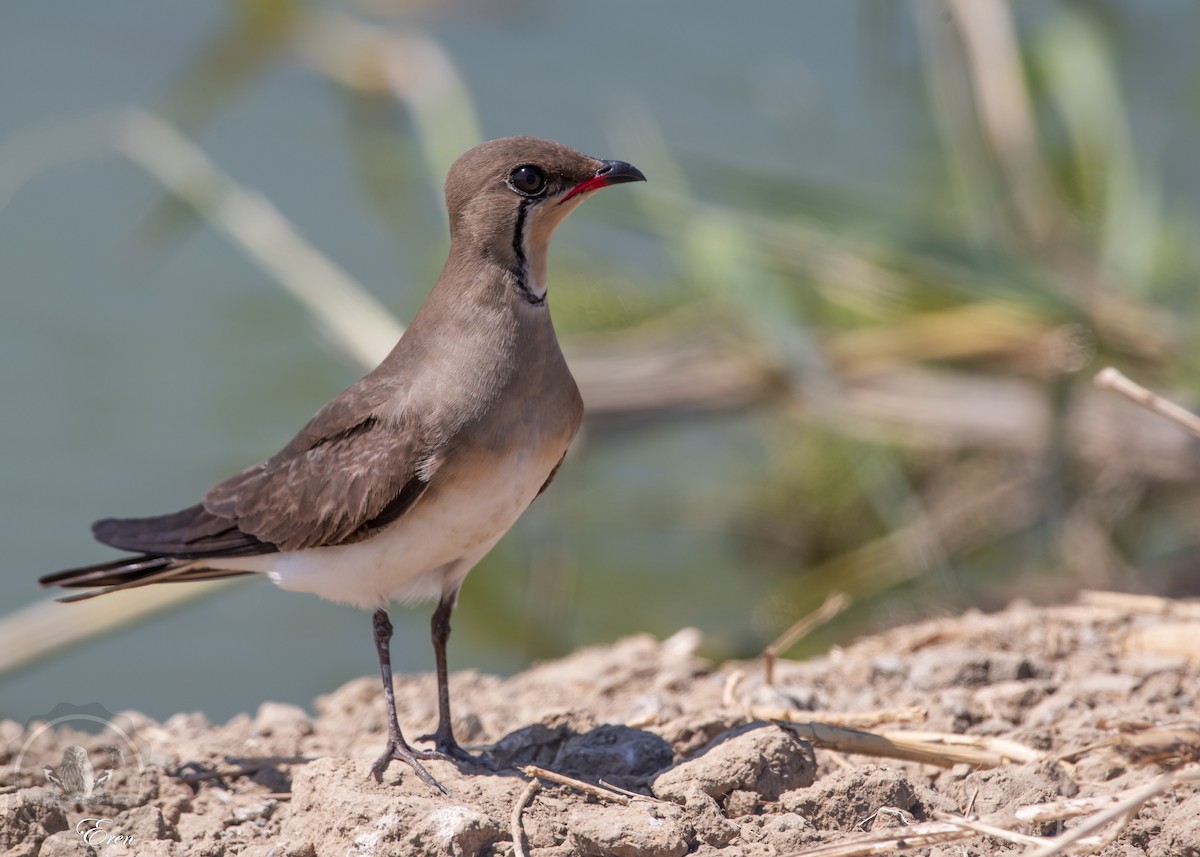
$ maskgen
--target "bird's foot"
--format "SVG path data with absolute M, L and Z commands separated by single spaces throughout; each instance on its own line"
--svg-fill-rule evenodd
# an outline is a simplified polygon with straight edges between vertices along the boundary
M 431 735 L 424 735 L 417 738 L 416 742 L 434 742 L 434 749 L 430 751 L 425 751 L 421 758 L 436 758 L 448 761 L 468 764 L 484 768 L 491 771 L 496 771 L 497 767 L 495 763 L 485 756 L 472 754 L 460 746 L 453 736 L 435 733 Z
M 402 761 L 409 765 L 423 782 L 447 796 L 450 792 L 428 772 L 419 760 L 441 758 L 440 755 L 426 751 L 414 751 L 400 736 L 392 736 L 389 740 L 387 748 L 376 760 L 371 767 L 370 772 L 377 782 L 382 782 L 382 777 L 384 772 L 393 760 Z

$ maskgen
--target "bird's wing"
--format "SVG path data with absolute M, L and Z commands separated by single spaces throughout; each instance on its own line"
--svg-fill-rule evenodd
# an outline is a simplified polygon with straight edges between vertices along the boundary
M 211 514 L 235 521 L 239 530 L 285 551 L 344 543 L 400 517 L 423 493 L 432 475 L 432 453 L 420 420 L 408 413 L 379 413 L 395 389 L 365 379 L 326 405 L 277 455 L 213 487 L 204 498 L 204 508 Z
M 206 495 L 203 503 L 174 514 L 148 518 L 99 521 L 93 529 L 98 539 L 115 547 L 152 554 L 191 558 L 240 555 L 332 545 L 352 541 L 398 518 L 422 495 L 437 466 L 420 421 L 405 414 L 380 415 L 379 408 L 395 391 L 367 377 L 329 403 L 276 455 L 214 486 Z

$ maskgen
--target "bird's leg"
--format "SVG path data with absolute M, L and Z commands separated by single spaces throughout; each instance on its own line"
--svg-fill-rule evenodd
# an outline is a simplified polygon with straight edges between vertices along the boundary
M 449 791 L 432 777 L 420 762 L 418 758 L 427 758 L 428 754 L 415 752 L 405 741 L 399 727 L 396 709 L 389 646 L 393 630 L 386 610 L 380 609 L 373 614 L 374 637 L 379 660 L 388 717 L 388 746 L 371 767 L 371 773 L 378 782 L 382 782 L 382 775 L 392 760 L 401 760 L 408 764 L 423 782 L 447 795 Z
M 433 735 L 422 736 L 419 740 L 433 740 L 435 752 L 453 760 L 480 765 L 495 770 L 495 765 L 484 757 L 471 755 L 458 744 L 453 734 L 450 709 L 446 647 L 450 632 L 450 617 L 457 596 L 453 594 L 441 599 L 431 618 L 431 635 L 435 656 L 438 696 L 438 724 Z

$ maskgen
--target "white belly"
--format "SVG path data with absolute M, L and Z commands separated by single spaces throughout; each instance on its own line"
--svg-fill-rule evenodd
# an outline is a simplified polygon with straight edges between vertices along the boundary
M 264 572 L 284 590 L 306 592 L 366 609 L 382 608 L 392 601 L 413 602 L 453 596 L 468 573 L 513 524 L 538 493 L 562 452 L 550 449 L 550 455 L 530 452 L 462 468 L 459 473 L 439 473 L 430 489 L 399 519 L 376 536 L 351 544 L 225 560 L 205 564 L 214 567 Z

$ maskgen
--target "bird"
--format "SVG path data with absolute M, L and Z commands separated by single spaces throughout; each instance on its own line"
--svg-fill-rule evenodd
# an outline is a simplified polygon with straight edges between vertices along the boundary
M 427 786 L 449 794 L 421 762 L 432 759 L 491 766 L 459 746 L 452 731 L 446 653 L 451 614 L 466 576 L 551 482 L 582 422 L 583 400 L 559 346 L 549 311 L 547 256 L 552 233 L 589 194 L 608 185 L 646 181 L 642 172 L 625 161 L 596 159 L 551 140 L 509 136 L 480 144 L 457 158 L 444 183 L 451 245 L 441 274 L 397 344 L 375 369 L 327 403 L 278 453 L 212 486 L 200 502 L 177 512 L 149 517 L 98 520 L 91 529 L 97 541 L 134 555 L 40 577 L 42 586 L 89 589 L 59 600 L 73 601 L 151 584 L 263 573 L 284 590 L 304 592 L 370 610 L 388 720 L 388 745 L 368 771 L 379 783 L 392 760 L 406 763 Z M 438 718 L 431 751 L 409 745 L 398 724 L 390 658 L 391 604 L 437 601 L 430 624 L 437 680 Z
M 97 778 L 93 766 L 86 750 L 78 745 L 71 745 L 64 749 L 62 760 L 58 768 L 43 765 L 43 771 L 48 781 L 60 789 L 64 797 L 86 799 L 92 797 L 97 789 L 107 783 L 113 772 L 112 768 L 107 769 Z

